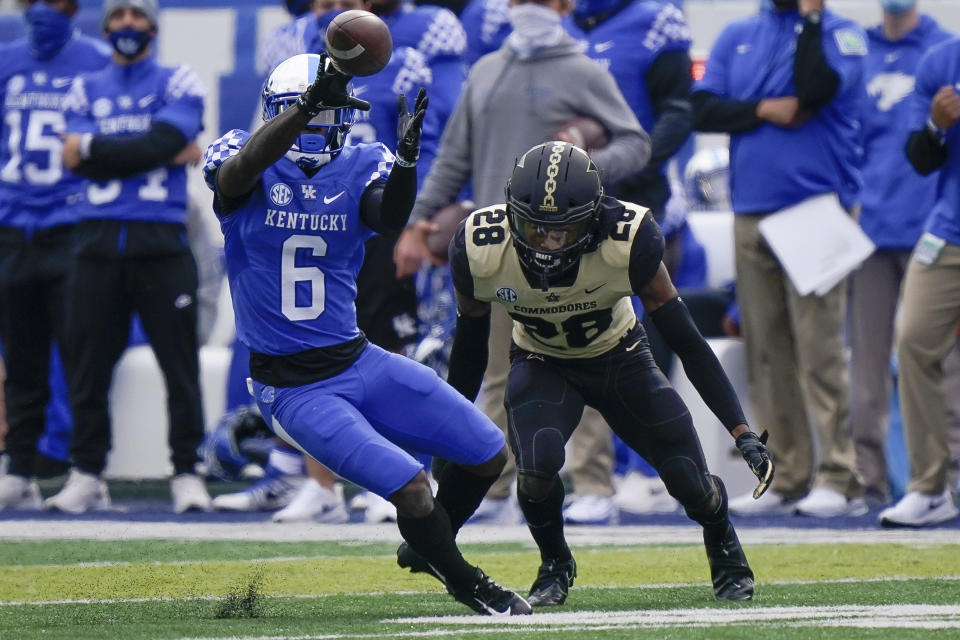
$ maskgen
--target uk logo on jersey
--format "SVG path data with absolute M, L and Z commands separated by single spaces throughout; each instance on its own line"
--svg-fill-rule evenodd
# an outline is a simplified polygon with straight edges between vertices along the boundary
M 317 191 L 316 186 L 308 184 L 302 184 L 301 189 L 302 197 L 307 200 L 316 200 L 317 196 Z
M 290 203 L 293 197 L 293 193 L 289 186 L 283 183 L 277 183 L 272 186 L 270 193 L 271 200 L 278 206 L 284 206 Z

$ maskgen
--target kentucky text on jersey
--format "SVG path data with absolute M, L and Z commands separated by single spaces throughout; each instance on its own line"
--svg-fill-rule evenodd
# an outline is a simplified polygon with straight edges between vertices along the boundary
M 267 209 L 266 217 L 264 224 L 268 226 L 291 229 L 318 231 L 347 231 L 347 214 L 323 214 L 295 212 L 290 212 L 273 209 Z

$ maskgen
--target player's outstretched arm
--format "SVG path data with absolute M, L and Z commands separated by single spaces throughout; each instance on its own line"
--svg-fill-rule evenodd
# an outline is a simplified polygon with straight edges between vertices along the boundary
M 350 77 L 340 73 L 327 63 L 327 57 L 322 54 L 315 79 L 298 98 L 295 108 L 286 109 L 254 133 L 238 153 L 224 162 L 217 174 L 217 189 L 221 195 L 231 198 L 241 197 L 253 190 L 265 170 L 278 161 L 290 148 L 311 119 L 324 110 L 348 107 L 369 111 L 369 103 L 349 95 L 347 88 Z
M 765 447 L 766 432 L 759 438 L 750 430 L 735 391 L 715 354 L 700 332 L 672 282 L 662 261 L 654 277 L 637 292 L 646 310 L 671 349 L 677 354 L 683 364 L 684 370 L 703 400 L 736 440 L 738 448 L 759 481 L 753 497 L 759 498 L 773 480 L 773 461 Z

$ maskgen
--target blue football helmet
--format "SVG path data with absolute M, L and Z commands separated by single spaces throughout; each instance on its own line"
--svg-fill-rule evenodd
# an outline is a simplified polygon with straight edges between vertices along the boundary
M 248 465 L 265 466 L 270 450 L 276 443 L 275 437 L 259 413 L 253 407 L 241 407 L 224 415 L 219 422 L 213 432 L 208 434 L 201 445 L 201 456 L 211 475 L 223 480 L 232 481 L 241 479 Z
M 323 110 L 307 124 L 306 131 L 299 136 L 286 156 L 304 169 L 314 169 L 328 162 L 342 150 L 350 127 L 356 119 L 355 109 L 350 108 Z M 319 54 L 299 54 L 287 59 L 275 67 L 265 82 L 262 95 L 263 109 L 262 117 L 265 123 L 295 104 L 299 96 L 316 77 L 321 58 Z

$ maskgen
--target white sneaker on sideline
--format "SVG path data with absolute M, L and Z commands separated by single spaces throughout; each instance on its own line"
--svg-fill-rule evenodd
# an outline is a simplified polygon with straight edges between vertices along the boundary
M 206 512 L 213 511 L 212 501 L 203 479 L 199 475 L 192 473 L 182 473 L 173 477 L 170 482 L 170 487 L 173 509 L 174 513 L 180 514 L 192 509 Z
M 213 499 L 212 504 L 215 509 L 222 510 L 245 511 L 276 510 L 287 506 L 293 499 L 299 489 L 306 480 L 306 476 L 274 474 L 265 476 L 243 491 L 220 495 Z
M 16 475 L 0 475 L 0 512 L 5 508 L 31 510 L 37 510 L 41 508 L 42 502 L 39 486 L 35 480 Z
M 618 485 L 618 489 L 613 499 L 616 506 L 621 510 L 636 514 L 663 513 L 674 513 L 680 504 L 667 491 L 665 486 L 659 476 L 648 476 L 638 472 L 630 472 Z
M 484 498 L 476 510 L 467 521 L 468 524 L 488 524 L 505 526 L 519 524 L 523 519 L 515 493 L 511 492 L 506 498 Z
M 841 492 L 825 487 L 815 487 L 810 493 L 796 504 L 796 510 L 799 515 L 818 517 L 860 516 L 868 513 L 868 506 L 863 498 L 849 499 Z
M 365 522 L 370 523 L 378 523 L 391 521 L 395 522 L 397 518 L 396 508 L 391 502 L 372 492 L 367 491 L 365 496 L 366 500 L 366 508 L 364 518 Z
M 909 492 L 894 505 L 882 511 L 879 515 L 880 524 L 886 526 L 923 526 L 946 522 L 955 518 L 960 515 L 960 511 L 954 503 L 950 492 L 947 488 L 943 493 L 936 495 L 929 495 L 913 491 Z
M 729 511 L 737 515 L 748 516 L 791 515 L 795 513 L 797 500 L 789 500 L 779 493 L 771 489 L 766 491 L 759 499 L 754 499 L 752 493 L 745 494 L 729 501 Z
M 343 493 L 343 486 L 340 482 L 335 484 L 333 490 L 324 487 L 312 478 L 308 478 L 288 505 L 274 514 L 272 518 L 272 522 L 297 522 L 314 521 L 320 523 L 344 523 L 349 521 L 349 515 L 347 511 Z
M 81 514 L 91 509 L 96 510 L 106 510 L 112 508 L 107 484 L 99 476 L 81 471 L 75 468 L 71 468 L 67 481 L 61 490 L 56 494 L 43 502 L 43 508 L 49 510 L 58 510 L 66 513 Z
M 619 513 L 612 496 L 588 495 L 575 496 L 574 500 L 563 510 L 564 521 L 569 524 L 583 524 L 602 525 L 617 524 L 619 520 Z

